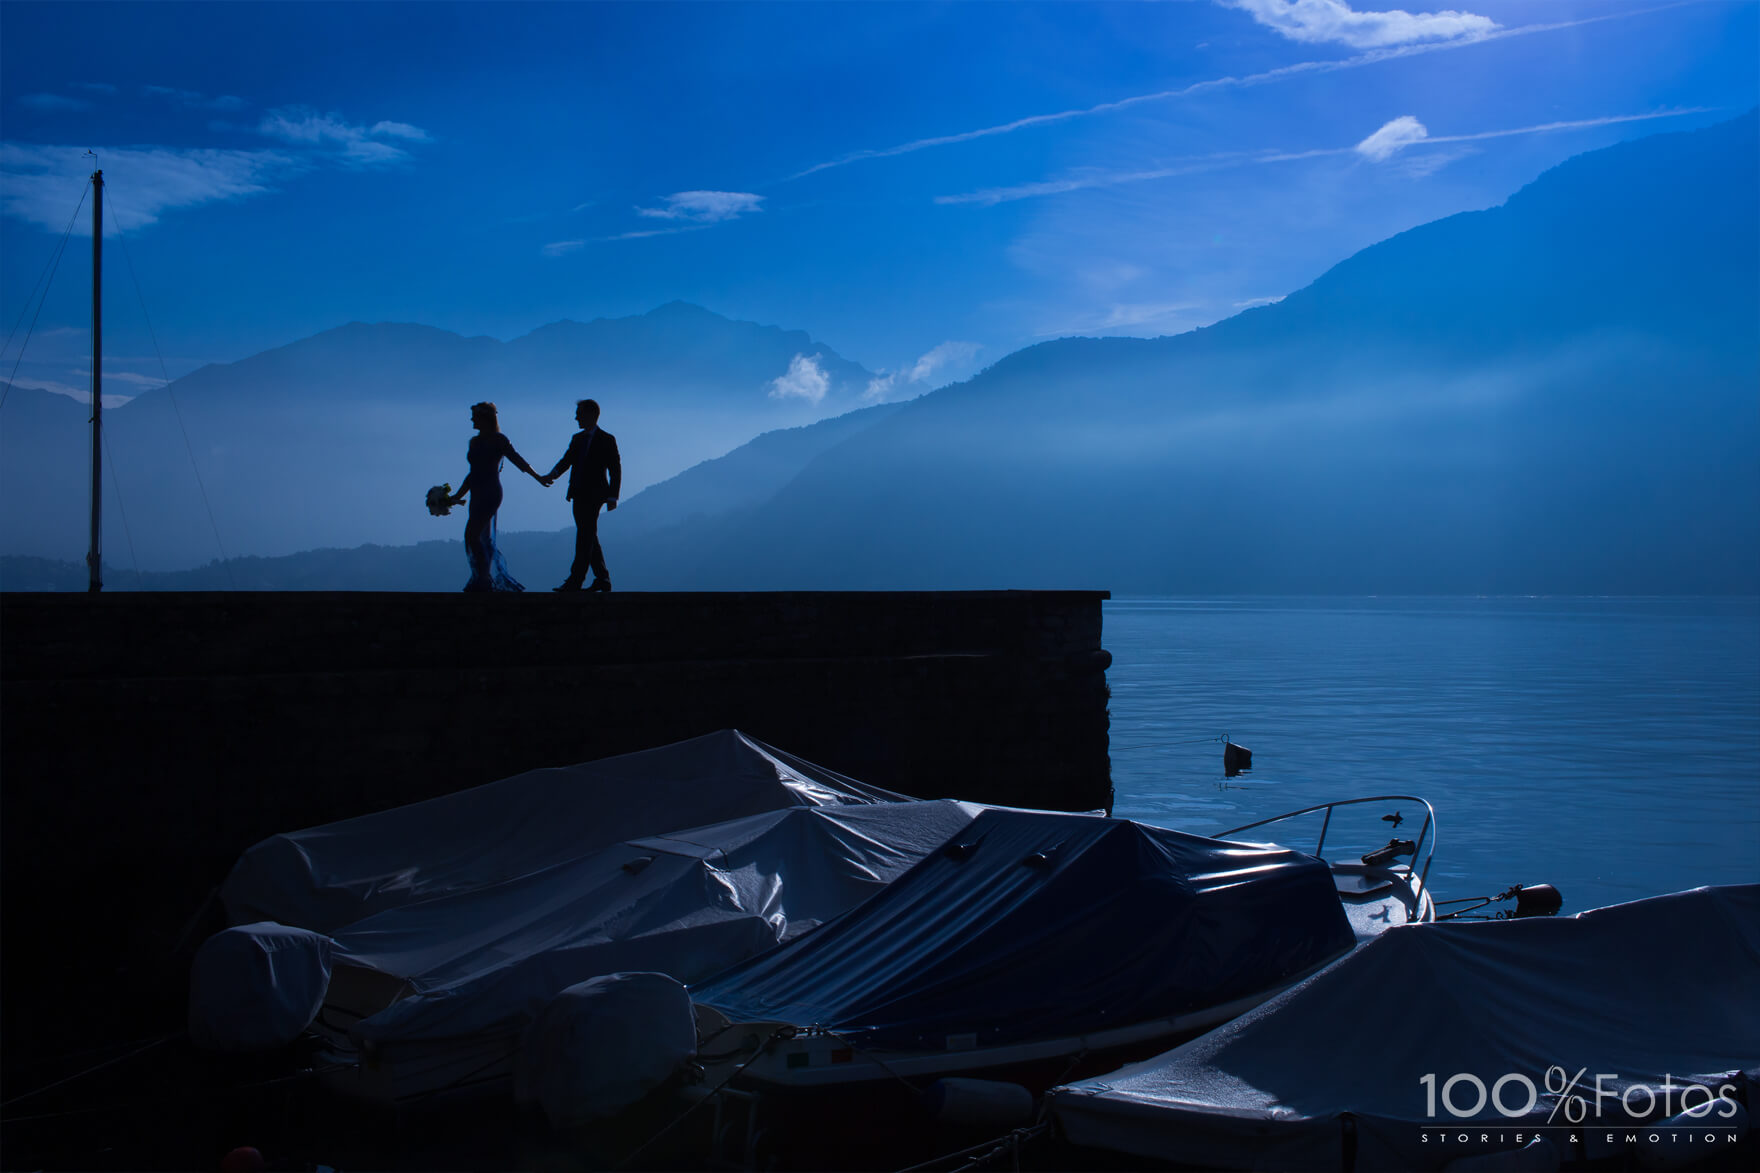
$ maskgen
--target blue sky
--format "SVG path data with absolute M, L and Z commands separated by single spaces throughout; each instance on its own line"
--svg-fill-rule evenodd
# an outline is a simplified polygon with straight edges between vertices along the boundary
M 1026 344 L 1068 334 L 1164 334 L 1190 329 L 1295 290 L 1359 248 L 1445 214 L 1491 206 L 1563 158 L 1624 139 L 1724 120 L 1760 103 L 1760 5 L 1748 0 L 1632 4 L 1608 0 L 1488 0 L 1404 12 L 1370 0 L 1187 0 L 1134 4 L 345 4 L 34 4 L 10 0 L 0 8 L 0 321 L 10 334 L 80 198 L 95 150 L 143 297 L 113 260 L 106 304 L 107 390 L 126 395 L 210 361 L 229 361 L 350 321 L 411 321 L 509 339 L 555 319 L 631 315 L 680 298 L 737 318 L 801 329 L 887 377 L 874 394 L 898 398 L 967 374 Z M 87 205 L 17 376 L 22 384 L 84 388 Z M 23 329 L 2 357 L 11 372 Z

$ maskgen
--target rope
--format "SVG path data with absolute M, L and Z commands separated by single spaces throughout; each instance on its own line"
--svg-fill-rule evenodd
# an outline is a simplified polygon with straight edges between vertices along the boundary
M 876 1055 L 859 1046 L 844 1036 L 828 1029 L 821 1028 L 826 1035 L 843 1043 L 853 1051 L 862 1051 L 868 1059 L 917 1095 L 922 1095 L 922 1090 L 891 1069 L 887 1064 Z
M 230 1085 L 222 1089 L 204 1088 L 192 1089 L 186 1094 L 146 1100 L 131 1096 L 126 1103 L 99 1104 L 61 1111 L 3 1118 L 0 1124 L 12 1124 L 106 1113 L 137 1113 L 161 1106 L 183 1104 L 206 1099 L 216 1094 L 230 1096 L 285 1084 L 303 1082 L 328 1073 L 347 1068 L 346 1064 L 330 1064 L 305 1069 L 287 1076 L 273 1077 L 252 1083 Z
M 1173 746 L 1180 746 L 1211 743 L 1220 741 L 1226 743 L 1229 739 L 1229 735 L 1226 733 L 1218 735 L 1188 740 L 1150 743 L 1125 747 L 1116 747 L 1120 751 L 1126 751 Z
M 177 1031 L 156 1039 L 132 1050 L 36 1089 L 19 1095 L 0 1103 L 0 1110 L 24 1101 L 88 1076 L 124 1061 L 138 1056 L 181 1036 L 183 1032 Z
M 962 1150 L 942 1155 L 920 1164 L 908 1167 L 897 1173 L 921 1173 L 944 1162 L 966 1157 L 971 1157 L 959 1170 L 974 1169 L 1007 1151 L 1015 1153 L 1018 1169 L 1018 1147 L 1022 1142 L 1037 1138 L 1049 1128 L 1049 1123 L 1040 1123 L 1028 1127 L 1015 1129 L 1005 1136 L 988 1140 Z
M 756 1050 L 753 1055 L 742 1063 L 709 1092 L 676 1117 L 661 1128 L 634 1150 L 610 1167 L 614 1170 L 624 1169 L 651 1146 L 693 1114 L 716 1095 L 748 1067 L 767 1052 L 774 1043 L 780 1040 L 794 1037 L 796 1030 L 790 1026 L 777 1027 Z
M 0 407 L 2 407 L 12 388 L 18 368 L 30 340 L 43 307 L 46 302 L 48 292 L 72 231 L 90 184 L 89 179 L 60 242 L 51 256 L 51 260 L 45 267 L 48 277 L 46 285 L 41 274 L 37 282 L 43 286 L 43 297 L 38 301 L 36 314 L 32 316 L 30 329 L 27 333 L 8 379 L 6 389 L 0 393 Z M 0 347 L 0 356 L 8 348 L 25 313 L 29 310 L 30 300 L 37 292 L 37 284 L 33 286 L 19 317 L 7 339 L 5 347 Z
M 204 506 L 227 577 L 230 589 L 237 589 L 230 564 L 193 451 L 168 371 L 154 331 L 121 224 L 121 207 L 116 205 L 116 215 L 113 220 L 124 257 L 160 367 L 165 380 L 164 389 L 169 396 L 192 467 Z

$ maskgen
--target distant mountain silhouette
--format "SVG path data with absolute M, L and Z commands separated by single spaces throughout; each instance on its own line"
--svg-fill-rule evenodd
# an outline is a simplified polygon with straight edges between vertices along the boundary
M 859 407 L 871 374 L 802 332 L 730 320 L 699 307 L 674 302 L 638 317 L 552 324 L 507 343 L 408 323 L 350 324 L 229 364 L 210 365 L 105 414 L 114 479 L 106 476 L 106 550 L 121 561 L 129 537 L 141 565 L 154 570 L 191 566 L 227 554 L 277 554 L 315 547 L 451 536 L 456 526 L 429 518 L 420 501 L 428 485 L 462 480 L 471 402 L 497 401 L 503 429 L 532 463 L 548 468 L 567 445 L 576 398 L 597 397 L 624 453 L 626 496 L 773 429 L 803 425 Z M 76 558 L 85 546 L 89 475 L 88 408 L 67 397 L 20 387 L 11 392 L 0 425 L 0 493 L 35 507 L 0 515 L 0 552 Z M 566 525 L 569 517 L 560 489 L 547 494 L 523 476 L 509 476 L 503 524 L 526 529 Z M 772 394 L 793 364 L 815 377 L 797 383 L 820 398 Z
M 1425 225 L 1358 253 L 1287 299 L 1188 334 L 1158 339 L 1064 339 L 1014 353 L 974 379 L 915 401 L 821 457 L 771 500 L 741 520 L 694 534 L 695 566 L 668 578 L 674 588 L 1100 586 L 1123 592 L 1760 592 L 1760 127 L 1755 114 L 1695 132 L 1647 138 L 1570 159 L 1497 207 Z

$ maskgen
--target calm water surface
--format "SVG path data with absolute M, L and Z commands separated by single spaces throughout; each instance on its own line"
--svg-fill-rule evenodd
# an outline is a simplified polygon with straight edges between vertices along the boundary
M 1209 834 L 1299 807 L 1350 796 L 1397 793 L 1426 797 L 1438 812 L 1439 841 L 1431 878 L 1439 898 L 1493 894 L 1513 883 L 1554 883 L 1564 892 L 1566 912 L 1706 884 L 1760 881 L 1760 599 L 1123 599 L 1106 603 L 1104 644 L 1112 653 L 1112 756 L 1116 815 Z M 1376 846 L 1390 837 L 1380 808 L 1334 824 L 1327 841 Z M 1252 773 L 1224 781 L 1220 733 L 1254 752 Z M 1317 821 L 1278 828 L 1276 841 L 1312 850 Z M 1402 837 L 1416 834 L 1416 819 L 1400 827 Z

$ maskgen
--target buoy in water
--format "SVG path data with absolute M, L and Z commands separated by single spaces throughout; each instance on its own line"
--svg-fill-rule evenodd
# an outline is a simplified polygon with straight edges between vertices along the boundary
M 1529 886 L 1516 886 L 1515 895 L 1516 907 L 1509 915 L 1513 918 L 1554 916 L 1562 909 L 1562 894 L 1551 884 L 1538 884 Z
M 1234 777 L 1252 768 L 1252 754 L 1250 750 L 1233 742 L 1225 742 L 1224 757 L 1225 776 Z

